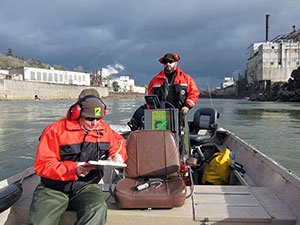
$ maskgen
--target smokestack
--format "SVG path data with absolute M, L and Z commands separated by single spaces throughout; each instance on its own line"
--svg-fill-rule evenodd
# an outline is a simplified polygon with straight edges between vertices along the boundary
M 268 42 L 269 38 L 269 19 L 270 15 L 266 15 L 266 37 L 265 41 Z

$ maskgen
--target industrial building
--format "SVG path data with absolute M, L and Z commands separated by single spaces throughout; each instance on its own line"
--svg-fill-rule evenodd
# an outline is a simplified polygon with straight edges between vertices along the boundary
M 118 92 L 122 92 L 127 93 L 125 92 L 140 93 L 146 93 L 146 88 L 141 86 L 135 86 L 135 82 L 134 79 L 130 79 L 130 77 L 128 76 L 121 76 L 119 77 L 114 79 L 108 80 L 108 87 L 112 87 L 110 88 L 113 89 L 113 83 L 116 82 L 117 82 L 118 88 Z
M 294 25 L 293 27 L 293 31 L 286 35 L 279 35 L 270 41 L 268 41 L 268 32 L 266 32 L 266 41 L 261 43 L 254 43 L 248 48 L 249 54 L 246 71 L 246 76 L 248 84 L 256 84 L 254 83 L 262 84 L 280 82 L 287 82 L 289 79 L 293 70 L 297 69 L 299 67 L 300 55 L 300 29 L 296 30 Z
M 77 85 L 81 85 L 90 86 L 90 74 L 81 72 L 70 71 L 56 70 L 52 68 L 48 69 L 39 68 L 27 67 L 20 67 L 18 68 L 13 68 L 9 70 L 9 76 L 10 74 L 12 80 L 18 80 L 29 81 L 45 83 L 62 84 Z

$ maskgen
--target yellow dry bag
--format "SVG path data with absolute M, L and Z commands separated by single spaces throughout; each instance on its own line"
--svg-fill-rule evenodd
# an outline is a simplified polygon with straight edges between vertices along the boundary
M 230 167 L 231 163 L 230 155 L 230 151 L 227 147 L 224 152 L 218 152 L 214 154 L 213 158 L 210 162 L 206 167 L 202 178 L 202 183 L 205 184 L 215 184 L 213 185 L 228 184 L 229 182 L 231 170 Z

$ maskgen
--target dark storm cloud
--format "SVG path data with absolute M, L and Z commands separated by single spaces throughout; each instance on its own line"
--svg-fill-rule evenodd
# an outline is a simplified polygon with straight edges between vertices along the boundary
M 87 71 L 104 68 L 108 65 L 120 64 L 125 66 L 124 74 L 129 75 L 139 83 L 147 83 L 153 75 L 160 71 L 162 67 L 158 62 L 158 58 L 167 52 L 175 52 L 181 56 L 180 67 L 193 76 L 200 87 L 206 88 L 207 82 L 212 87 L 219 85 L 224 77 L 245 69 L 247 57 L 247 48 L 254 42 L 262 42 L 265 38 L 265 15 L 270 13 L 270 39 L 279 34 L 292 32 L 291 25 L 299 27 L 300 15 L 300 4 L 298 0 L 277 1 L 267 0 L 242 1 L 236 0 L 219 1 L 187 0 L 163 0 L 159 1 L 151 0 L 79 0 L 51 1 L 29 0 L 24 1 L 8 0 L 1 0 L 0 17 L 0 52 L 5 54 L 8 48 L 12 49 L 14 54 L 28 58 L 39 59 L 49 64 L 62 65 L 69 69 L 73 69 L 81 65 Z

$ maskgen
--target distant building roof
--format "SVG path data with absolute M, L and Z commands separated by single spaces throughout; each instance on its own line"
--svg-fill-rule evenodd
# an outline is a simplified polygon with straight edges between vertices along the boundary
M 282 34 L 278 35 L 270 41 L 273 42 L 277 42 L 284 41 L 286 42 L 290 40 L 296 41 L 294 42 L 300 41 L 300 29 L 296 30 L 296 29 L 291 32 L 292 33 L 286 34 Z

